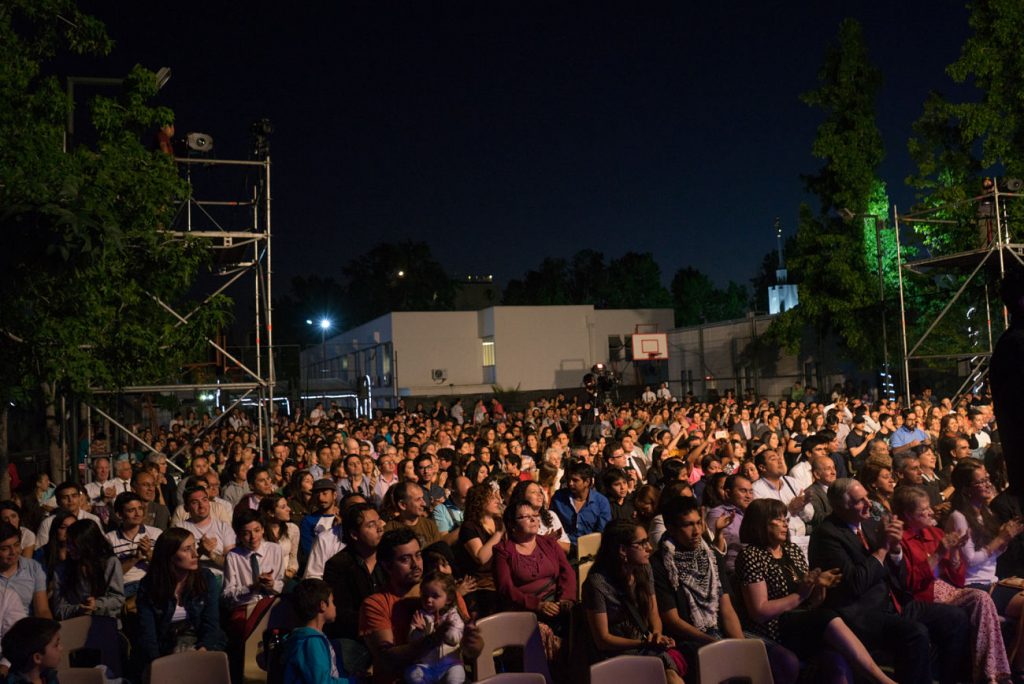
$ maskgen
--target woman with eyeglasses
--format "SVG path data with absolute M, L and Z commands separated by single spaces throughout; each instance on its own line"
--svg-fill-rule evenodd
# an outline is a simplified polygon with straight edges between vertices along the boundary
M 960 461 L 952 471 L 951 477 L 954 493 L 951 499 L 952 511 L 946 521 L 945 530 L 968 536 L 963 546 L 963 556 L 966 564 L 964 582 L 965 586 L 987 590 L 998 581 L 996 566 L 999 557 L 1013 540 L 1024 531 L 1024 524 L 1018 519 L 1013 519 L 1001 524 L 989 505 L 995 493 L 991 480 L 983 464 L 975 459 L 968 458 Z
M 675 648 L 675 640 L 664 634 L 656 600 L 650 561 L 652 546 L 647 530 L 634 522 L 613 521 L 602 532 L 601 544 L 594 565 L 583 586 L 583 604 L 590 635 L 600 660 L 622 655 L 647 655 L 659 657 L 664 665 L 668 684 L 681 684 L 686 667 L 681 654 Z
M 541 626 L 540 631 L 548 660 L 554 663 L 560 651 L 562 638 L 568 636 L 569 619 L 576 596 L 576 575 L 556 538 L 541 533 L 541 512 L 526 498 L 513 498 L 504 513 L 504 523 L 507 534 L 494 548 L 493 570 L 499 598 L 503 610 L 536 612 Z
M 740 530 L 740 541 L 746 545 L 737 556 L 735 567 L 744 607 L 744 627 L 760 637 L 770 639 L 797 654 L 803 660 L 817 660 L 816 681 L 842 683 L 852 681 L 846 664 L 855 666 L 869 681 L 896 684 L 879 667 L 865 647 L 837 613 L 821 606 L 828 589 L 843 579 L 837 570 L 809 569 L 802 550 L 790 541 L 789 518 L 786 506 L 776 499 L 765 498 L 752 501 L 745 511 Z

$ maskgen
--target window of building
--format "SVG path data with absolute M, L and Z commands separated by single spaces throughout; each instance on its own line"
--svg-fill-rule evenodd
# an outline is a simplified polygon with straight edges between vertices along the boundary
M 495 366 L 495 361 L 494 342 L 493 337 L 483 338 L 482 345 L 482 365 L 486 367 L 491 366 L 491 367 Z

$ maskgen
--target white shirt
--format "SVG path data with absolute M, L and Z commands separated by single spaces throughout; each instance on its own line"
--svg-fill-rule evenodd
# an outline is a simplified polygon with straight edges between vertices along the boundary
M 802 491 L 794 480 L 788 476 L 782 476 L 781 481 L 781 489 L 777 489 L 763 477 L 753 483 L 754 498 L 773 498 L 780 501 L 788 507 L 789 502 Z M 807 547 L 807 535 L 805 522 L 812 520 L 814 513 L 813 507 L 808 501 L 803 508 L 799 515 L 789 515 L 789 525 L 792 542 L 802 547 L 806 556 Z
M 107 533 L 106 537 L 113 549 L 114 554 L 122 561 L 136 556 L 139 545 L 140 537 L 147 537 L 155 542 L 162 532 L 158 527 L 142 525 L 132 539 L 125 537 L 120 529 Z M 145 576 L 148 569 L 148 562 L 140 559 L 133 567 L 124 574 L 124 583 L 128 583 L 141 581 Z
M 788 476 L 794 481 L 797 492 L 802 491 L 811 485 L 813 481 L 812 472 L 812 467 L 810 461 L 803 460 L 793 466 L 789 471 Z
M 54 520 L 54 516 L 52 514 L 43 519 L 36 534 L 37 547 L 42 547 L 48 543 L 50 530 Z M 89 519 L 94 521 L 99 527 L 102 532 L 103 526 L 101 520 L 96 516 L 80 508 L 77 515 L 77 520 Z
M 322 579 L 326 562 L 337 553 L 345 548 L 345 544 L 342 539 L 342 527 L 338 525 L 317 535 L 309 556 L 304 574 L 302 579 Z
M 88 497 L 91 502 L 96 502 L 102 500 L 104 494 L 103 490 L 106 487 L 115 485 L 115 481 L 109 478 L 103 482 L 97 481 L 93 481 L 85 484 L 84 486 Z
M 187 520 L 177 526 L 192 533 L 196 540 L 197 550 L 205 536 L 213 538 L 218 542 L 213 552 L 224 555 L 225 550 L 235 546 L 236 542 L 236 536 L 230 525 L 211 517 L 204 524 L 200 525 Z M 202 561 L 203 566 L 208 568 L 216 574 L 220 574 L 221 570 L 207 560 Z
M 210 500 L 210 514 L 212 518 L 226 523 L 230 525 L 233 513 L 233 509 L 230 503 L 223 499 L 216 497 Z M 171 518 L 170 525 L 176 527 L 183 527 L 182 523 L 188 519 L 189 513 L 181 503 L 176 508 Z
M 280 545 L 264 540 L 255 551 L 237 546 L 228 553 L 226 559 L 225 585 L 223 595 L 231 607 L 253 604 L 263 597 L 273 594 L 253 590 L 251 586 L 255 581 L 250 564 L 250 555 L 255 553 L 258 559 L 260 574 L 271 573 L 273 578 L 272 591 L 279 593 L 283 588 L 283 555 Z

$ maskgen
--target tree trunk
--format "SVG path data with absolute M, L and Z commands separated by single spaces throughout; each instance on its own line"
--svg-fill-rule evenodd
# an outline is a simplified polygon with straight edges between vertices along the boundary
M 0 409 L 0 499 L 5 501 L 11 499 L 11 483 L 9 473 L 9 459 L 8 428 L 9 408 L 8 403 L 4 402 Z
M 63 482 L 65 470 L 64 457 L 60 442 L 61 432 L 61 426 L 57 418 L 56 391 L 54 386 L 47 382 L 43 382 L 40 387 L 45 403 L 45 412 L 46 430 L 49 437 L 49 447 L 50 475 L 53 482 L 58 483 Z

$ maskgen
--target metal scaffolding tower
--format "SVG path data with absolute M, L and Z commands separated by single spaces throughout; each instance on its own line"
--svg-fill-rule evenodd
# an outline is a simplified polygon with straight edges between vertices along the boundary
M 205 428 L 204 433 L 216 427 L 221 419 L 243 403 L 254 402 L 258 412 L 258 442 L 268 452 L 273 440 L 273 405 L 275 381 L 272 316 L 271 223 L 271 160 L 268 154 L 261 161 L 217 159 L 200 156 L 176 157 L 188 183 L 188 195 L 177 208 L 174 221 L 163 233 L 171 240 L 200 240 L 212 254 L 212 288 L 192 311 L 182 312 L 155 297 L 153 301 L 180 325 L 185 324 L 216 296 L 222 294 L 236 283 L 247 284 L 254 299 L 254 359 L 244 361 L 228 350 L 225 340 L 219 337 L 205 340 L 213 351 L 214 362 L 198 366 L 214 366 L 224 372 L 224 381 L 182 382 L 110 389 L 96 388 L 93 393 L 100 396 L 145 395 L 196 392 L 228 395 L 223 412 Z M 209 182 L 210 172 L 217 170 L 236 176 L 250 196 L 246 198 L 211 199 L 201 197 L 206 193 L 232 192 Z M 129 438 L 151 452 L 156 452 L 109 410 L 104 410 L 94 401 L 87 405 Z M 183 444 L 169 461 L 189 448 L 190 444 Z M 236 182 L 226 187 L 237 188 Z
M 1008 189 L 1000 188 L 999 179 L 993 179 L 992 185 L 981 194 L 958 203 L 901 214 L 894 207 L 899 284 L 904 387 L 906 401 L 910 401 L 910 362 L 917 360 L 954 360 L 967 364 L 966 375 L 956 394 L 960 394 L 982 382 L 986 378 L 994 340 L 988 282 L 981 288 L 977 287 L 986 272 L 1001 279 L 1013 263 L 1024 267 L 1024 244 L 1018 242 L 1011 225 L 1009 206 L 1013 199 L 1024 197 L 1020 181 L 1012 179 L 1006 183 Z M 935 354 L 921 354 L 922 345 L 957 302 L 969 295 L 976 295 L 978 289 L 984 289 L 983 297 L 974 304 L 977 311 L 985 310 L 988 343 L 985 349 Z M 967 275 L 950 299 L 916 340 L 908 339 L 907 312 L 904 282 L 904 272 L 930 277 L 954 273 Z M 942 255 L 932 255 L 904 262 L 900 234 L 901 224 L 930 224 L 942 226 L 963 226 L 965 221 L 972 221 L 978 228 L 978 248 Z M 1004 307 L 1001 318 L 1003 331 L 1010 324 Z

